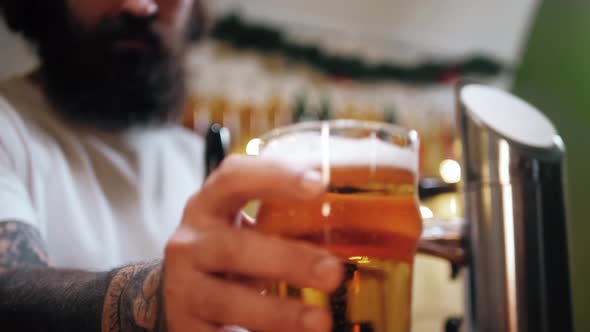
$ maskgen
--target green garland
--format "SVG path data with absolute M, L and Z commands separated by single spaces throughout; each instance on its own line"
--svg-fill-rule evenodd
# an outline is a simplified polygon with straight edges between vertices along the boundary
M 409 83 L 430 84 L 444 82 L 458 78 L 473 75 L 480 77 L 493 77 L 510 70 L 498 62 L 484 56 L 473 56 L 462 62 L 453 63 L 429 62 L 411 67 L 406 67 L 388 63 L 370 64 L 357 57 L 351 56 L 339 56 L 327 54 L 316 45 L 302 44 L 290 41 L 282 31 L 271 27 L 260 24 L 246 23 L 236 14 L 230 14 L 218 20 L 211 31 L 211 37 L 216 40 L 226 42 L 239 49 L 252 49 L 265 53 L 276 53 L 280 54 L 290 61 L 306 64 L 330 76 L 363 81 L 393 80 Z

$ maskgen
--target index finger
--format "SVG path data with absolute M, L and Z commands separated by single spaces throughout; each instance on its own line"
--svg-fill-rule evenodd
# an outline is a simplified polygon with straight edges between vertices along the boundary
M 201 213 L 205 211 L 211 216 L 226 218 L 234 218 L 248 201 L 255 200 L 281 199 L 290 200 L 303 200 L 312 199 L 322 194 L 325 190 L 321 175 L 318 171 L 277 161 L 251 157 L 242 157 L 232 156 L 223 162 L 218 171 L 214 172 L 202 188 L 200 193 L 189 202 L 187 210 L 199 209 Z

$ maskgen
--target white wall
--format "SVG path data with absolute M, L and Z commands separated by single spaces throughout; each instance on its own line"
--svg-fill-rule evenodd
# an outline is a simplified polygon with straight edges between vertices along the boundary
M 250 18 L 291 25 L 293 30 L 308 30 L 308 38 L 320 39 L 325 42 L 342 44 L 342 40 L 348 40 L 351 48 L 379 50 L 384 56 L 402 61 L 419 61 L 417 57 L 431 57 L 456 58 L 472 53 L 482 53 L 494 56 L 508 63 L 515 63 L 520 57 L 523 38 L 527 32 L 530 20 L 540 0 L 284 0 L 214 0 L 210 3 L 218 10 L 238 8 Z
M 37 62 L 30 47 L 19 37 L 8 31 L 2 19 L 0 19 L 0 82 L 12 76 L 21 74 L 29 71 L 34 67 Z
M 359 52 L 366 56 L 403 62 L 415 62 L 434 57 L 454 59 L 472 53 L 482 53 L 494 56 L 512 65 L 519 61 L 523 44 L 531 18 L 540 0 L 327 0 L 213 0 L 209 2 L 215 10 L 240 7 L 248 17 L 288 25 L 292 33 L 300 38 L 317 40 L 337 52 Z M 0 80 L 29 70 L 37 63 L 32 53 L 20 39 L 9 33 L 0 19 Z

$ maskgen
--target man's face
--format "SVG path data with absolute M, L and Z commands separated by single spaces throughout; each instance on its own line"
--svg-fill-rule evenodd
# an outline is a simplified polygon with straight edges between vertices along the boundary
M 139 18 L 155 17 L 154 26 L 160 28 L 164 32 L 170 34 L 166 37 L 178 37 L 185 32 L 193 5 L 193 0 L 66 0 L 67 8 L 71 16 L 80 24 L 89 29 L 94 28 L 102 22 L 111 19 L 124 15 L 128 15 Z
M 56 8 L 56 21 L 48 35 L 36 42 L 42 62 L 42 70 L 46 94 L 55 107 L 65 118 L 81 125 L 116 131 L 140 125 L 158 124 L 167 121 L 179 110 L 184 91 L 182 60 L 188 39 L 187 27 L 195 17 L 193 10 L 194 0 L 53 0 L 60 3 Z

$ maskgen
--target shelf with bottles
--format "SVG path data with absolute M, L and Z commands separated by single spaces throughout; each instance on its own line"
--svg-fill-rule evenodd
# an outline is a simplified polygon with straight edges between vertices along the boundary
M 329 77 L 307 67 L 285 63 L 275 57 L 246 52 L 236 52 L 214 43 L 206 43 L 191 51 L 188 63 L 189 73 L 189 94 L 184 121 L 185 125 L 204 136 L 211 124 L 215 123 L 227 128 L 230 134 L 230 151 L 234 153 L 255 154 L 258 136 L 277 127 L 303 121 L 338 119 L 356 119 L 392 123 L 417 130 L 420 134 L 422 143 L 421 160 L 421 172 L 423 176 L 440 176 L 440 164 L 445 160 L 457 158 L 454 142 L 453 85 L 416 86 L 393 82 L 359 82 L 337 77 Z

